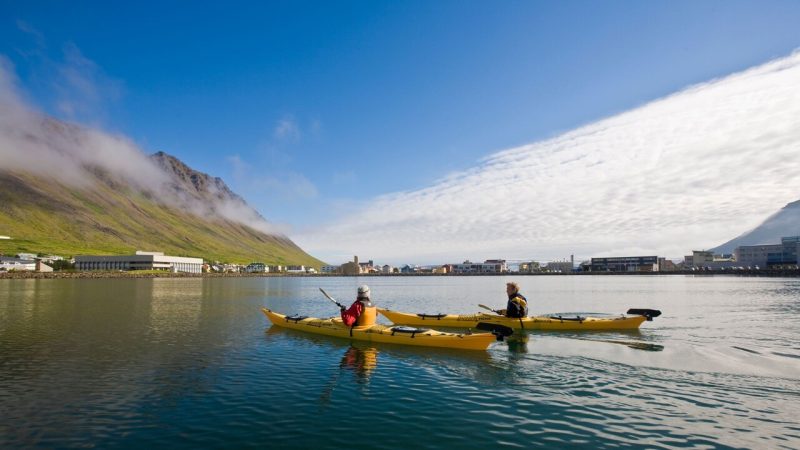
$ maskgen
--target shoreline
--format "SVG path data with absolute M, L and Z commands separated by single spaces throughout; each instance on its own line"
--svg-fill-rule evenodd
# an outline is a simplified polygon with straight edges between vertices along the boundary
M 736 271 L 726 270 L 679 271 L 665 272 L 587 272 L 565 273 L 515 273 L 511 272 L 501 273 L 467 274 L 440 274 L 422 273 L 400 274 L 386 274 L 378 273 L 353 275 L 335 274 L 239 273 L 175 273 L 171 272 L 155 273 L 150 272 L 142 273 L 135 271 L 99 271 L 77 272 L 68 271 L 62 272 L 35 272 L 27 271 L 0 273 L 0 280 L 9 279 L 115 279 L 138 278 L 258 278 L 281 277 L 313 277 L 317 278 L 334 277 L 454 277 L 477 276 L 501 276 L 505 277 L 514 276 L 526 277 L 531 276 L 618 276 L 626 275 L 641 276 L 670 276 L 677 275 L 710 276 L 774 277 L 800 277 L 800 270 L 778 269 L 761 269 Z

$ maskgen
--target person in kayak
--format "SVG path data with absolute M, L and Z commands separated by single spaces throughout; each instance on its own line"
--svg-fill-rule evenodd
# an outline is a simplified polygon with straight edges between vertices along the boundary
M 528 313 L 527 300 L 523 295 L 519 293 L 519 285 L 515 282 L 510 282 L 506 284 L 506 291 L 508 298 L 507 308 L 498 312 L 510 318 L 519 318 L 526 317 Z
M 356 326 L 374 325 L 375 321 L 375 308 L 370 300 L 370 288 L 366 285 L 361 285 L 357 291 L 357 298 L 348 309 L 341 307 L 341 317 L 345 325 L 349 327 Z M 371 323 L 366 323 L 369 322 L 371 317 Z

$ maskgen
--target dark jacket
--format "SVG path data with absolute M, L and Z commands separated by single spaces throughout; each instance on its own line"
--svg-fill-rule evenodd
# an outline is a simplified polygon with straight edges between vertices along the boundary
M 507 304 L 506 313 L 507 317 L 517 318 L 526 317 L 528 313 L 527 301 L 525 297 L 518 293 L 516 293 L 509 296 L 509 299 Z

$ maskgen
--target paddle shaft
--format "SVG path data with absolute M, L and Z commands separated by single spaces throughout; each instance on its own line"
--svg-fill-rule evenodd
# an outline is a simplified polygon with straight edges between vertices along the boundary
M 499 315 L 503 315 L 501 313 L 496 310 L 493 309 L 487 306 L 482 304 L 478 304 L 479 307 L 486 309 L 495 313 Z
M 318 289 L 323 293 L 324 296 L 335 304 L 340 308 L 344 308 L 344 306 L 338 302 L 325 291 L 321 288 Z

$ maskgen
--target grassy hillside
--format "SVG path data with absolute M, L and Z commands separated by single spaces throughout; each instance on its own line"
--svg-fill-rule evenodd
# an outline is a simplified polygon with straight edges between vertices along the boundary
M 130 254 L 137 250 L 162 251 L 169 255 L 201 257 L 209 261 L 215 260 L 239 263 L 259 261 L 269 264 L 301 264 L 318 267 L 323 263 L 306 253 L 286 237 L 268 235 L 229 220 L 201 218 L 178 209 L 165 206 L 137 191 L 112 183 L 98 183 L 82 190 L 26 174 L 12 174 L 0 172 L 0 235 L 12 236 L 12 240 L 0 240 L 0 252 L 7 255 L 21 252 L 50 253 L 67 256 L 85 254 Z

